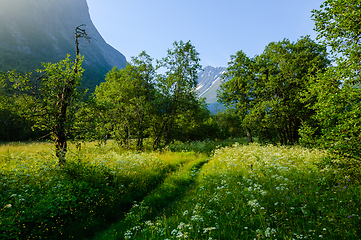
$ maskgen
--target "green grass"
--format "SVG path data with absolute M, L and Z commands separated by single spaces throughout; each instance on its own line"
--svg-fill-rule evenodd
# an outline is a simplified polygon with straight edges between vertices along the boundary
M 158 152 L 138 153 L 119 150 L 116 144 L 99 145 L 87 143 L 79 151 L 72 144 L 67 155 L 68 165 L 62 169 L 58 166 L 50 144 L 26 144 L 21 143 L 0 145 L 0 239 L 209 239 L 361 239 L 361 194 L 360 179 L 347 173 L 333 165 L 325 163 L 325 159 L 329 157 L 328 152 L 297 147 L 263 146 L 258 144 L 225 146 L 230 143 L 223 143 L 197 142 L 182 145 L 172 145 L 169 149 L 175 151 L 177 146 L 182 152 Z
M 138 153 L 124 152 L 120 153 L 115 145 L 98 146 L 94 144 L 88 144 L 79 151 L 74 146 L 70 146 L 70 150 L 67 156 L 68 163 L 66 167 L 60 169 L 54 156 L 51 144 L 24 144 L 19 143 L 0 146 L 0 189 L 1 193 L 0 202 L 0 239 L 86 239 L 123 217 L 125 212 L 130 209 L 135 201 L 140 201 L 161 183 L 170 174 L 178 169 L 183 165 L 202 157 L 193 153 L 173 153 L 169 152 L 159 153 Z
M 327 156 L 326 152 L 295 147 L 261 146 L 257 144 L 246 146 L 237 145 L 217 150 L 211 160 L 199 172 L 194 189 L 188 192 L 184 198 L 171 208 L 155 217 L 141 218 L 128 228 L 124 235 L 117 238 L 105 237 L 97 239 L 360 239 L 361 233 L 360 182 L 342 174 L 338 169 L 333 169 L 329 166 L 319 167 L 323 158 Z M 148 209 L 148 204 L 144 201 L 141 205 L 137 204 L 133 208 L 140 209 L 142 213 Z M 135 215 L 130 211 L 131 216 Z
M 247 141 L 246 138 L 236 138 L 234 139 L 228 139 L 221 141 L 208 140 L 204 141 L 198 141 L 188 142 L 184 143 L 184 142 L 177 141 L 166 146 L 166 149 L 171 151 L 174 152 L 189 152 L 204 153 L 208 155 L 208 156 L 212 155 L 215 150 L 218 149 L 223 148 L 221 147 L 231 146 L 236 143 L 242 144 L 246 144 Z

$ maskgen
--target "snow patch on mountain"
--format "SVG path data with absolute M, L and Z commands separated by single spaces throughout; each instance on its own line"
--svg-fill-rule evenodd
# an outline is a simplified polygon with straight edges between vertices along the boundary
M 205 97 L 207 103 L 213 103 L 217 101 L 217 91 L 219 87 L 221 84 L 222 75 L 226 72 L 226 68 L 222 67 L 216 67 L 207 66 L 204 70 L 198 73 L 198 85 L 196 89 L 198 92 L 200 97 Z

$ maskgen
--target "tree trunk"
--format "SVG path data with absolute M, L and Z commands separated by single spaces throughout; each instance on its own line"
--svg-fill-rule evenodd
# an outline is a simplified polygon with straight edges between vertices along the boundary
M 249 143 L 253 143 L 253 139 L 252 135 L 251 130 L 250 128 L 246 127 L 247 141 Z
M 56 155 L 58 158 L 59 167 L 60 166 L 64 166 L 66 163 L 65 156 L 67 151 L 67 147 L 66 136 L 65 134 L 60 134 L 62 135 L 56 135 L 55 137 Z
M 62 97 L 65 95 L 64 94 L 63 92 L 63 96 L 58 96 L 58 99 L 62 99 L 62 101 L 58 104 L 60 109 L 59 115 L 58 118 L 58 123 L 55 127 L 55 131 L 54 132 L 55 137 L 56 157 L 57 155 L 59 161 L 59 165 L 62 166 L 66 164 L 65 156 L 67 151 L 67 144 L 66 140 L 67 136 L 65 126 L 66 120 L 67 102 L 64 101 L 66 97 Z

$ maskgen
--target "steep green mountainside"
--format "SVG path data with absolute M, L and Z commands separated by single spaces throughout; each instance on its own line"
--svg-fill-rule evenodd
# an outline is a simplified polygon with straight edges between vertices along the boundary
M 16 69 L 22 72 L 34 72 L 35 69 L 40 68 L 42 62 L 56 62 L 65 58 L 68 53 L 73 59 L 75 56 L 74 32 L 76 27 L 82 24 L 88 25 L 84 28 L 91 38 L 90 44 L 83 39 L 80 40 L 80 52 L 85 58 L 83 65 L 85 70 L 83 82 L 84 86 L 92 89 L 96 85 L 103 81 L 106 73 L 114 66 L 121 68 L 126 67 L 126 59 L 122 54 L 108 44 L 104 40 L 95 27 L 90 17 L 88 6 L 86 0 L 13 0 L 9 1 L 0 1 L 0 71 L 6 71 Z

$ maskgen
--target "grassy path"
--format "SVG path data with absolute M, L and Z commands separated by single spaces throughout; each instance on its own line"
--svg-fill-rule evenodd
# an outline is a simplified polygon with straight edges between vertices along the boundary
M 217 150 L 208 162 L 197 171 L 192 172 L 190 168 L 185 167 L 169 177 L 153 192 L 140 203 L 136 203 L 121 223 L 96 239 L 150 239 L 154 240 L 187 239 L 198 240 L 274 239 L 361 239 L 361 195 L 360 178 L 356 176 L 351 176 L 336 167 L 324 163 L 324 158 L 328 156 L 327 152 L 302 148 L 297 146 L 292 147 L 272 146 L 261 146 L 257 144 L 251 144 L 246 146 L 238 145 Z M 175 188 L 174 185 L 181 186 L 184 180 L 186 188 Z M 166 198 L 168 191 L 170 196 L 175 197 Z M 193 184 L 185 179 L 192 179 Z
M 67 157 L 68 163 L 64 168 L 59 167 L 50 145 L 41 143 L 18 143 L 12 144 L 0 145 L 0 239 L 90 239 L 98 232 L 108 228 L 110 224 L 118 221 L 124 217 L 124 213 L 128 212 L 136 201 L 141 201 L 162 184 L 167 177 L 171 176 L 181 168 L 191 166 L 193 162 L 204 161 L 206 156 L 193 153 L 152 152 L 148 153 L 120 152 L 116 145 L 98 145 L 90 143 L 83 147 L 81 152 L 71 145 Z
M 115 145 L 98 146 L 89 144 L 80 151 L 74 150 L 67 154 L 68 163 L 66 167 L 60 169 L 47 144 L 18 144 L 0 146 L 0 232 L 0 239 L 84 239 L 101 240 L 132 239 L 190 239 L 194 240 L 249 239 L 361 239 L 361 176 L 349 173 L 326 159 L 330 159 L 327 152 L 314 149 L 253 144 L 247 145 L 235 145 L 215 150 L 211 157 L 190 151 L 172 152 L 168 151 L 160 152 L 140 153 L 119 151 Z
M 194 187 L 196 178 L 201 168 L 209 160 L 205 158 L 197 159 L 188 163 L 166 178 L 162 184 L 161 184 L 139 203 L 135 203 L 130 210 L 121 221 L 114 225 L 104 232 L 95 237 L 94 240 L 106 240 L 130 238 L 141 229 L 142 229 L 148 224 L 152 222 L 161 214 L 166 212 L 178 201 L 184 198 L 190 190 Z M 135 239 L 143 239 L 144 236 L 138 233 Z

